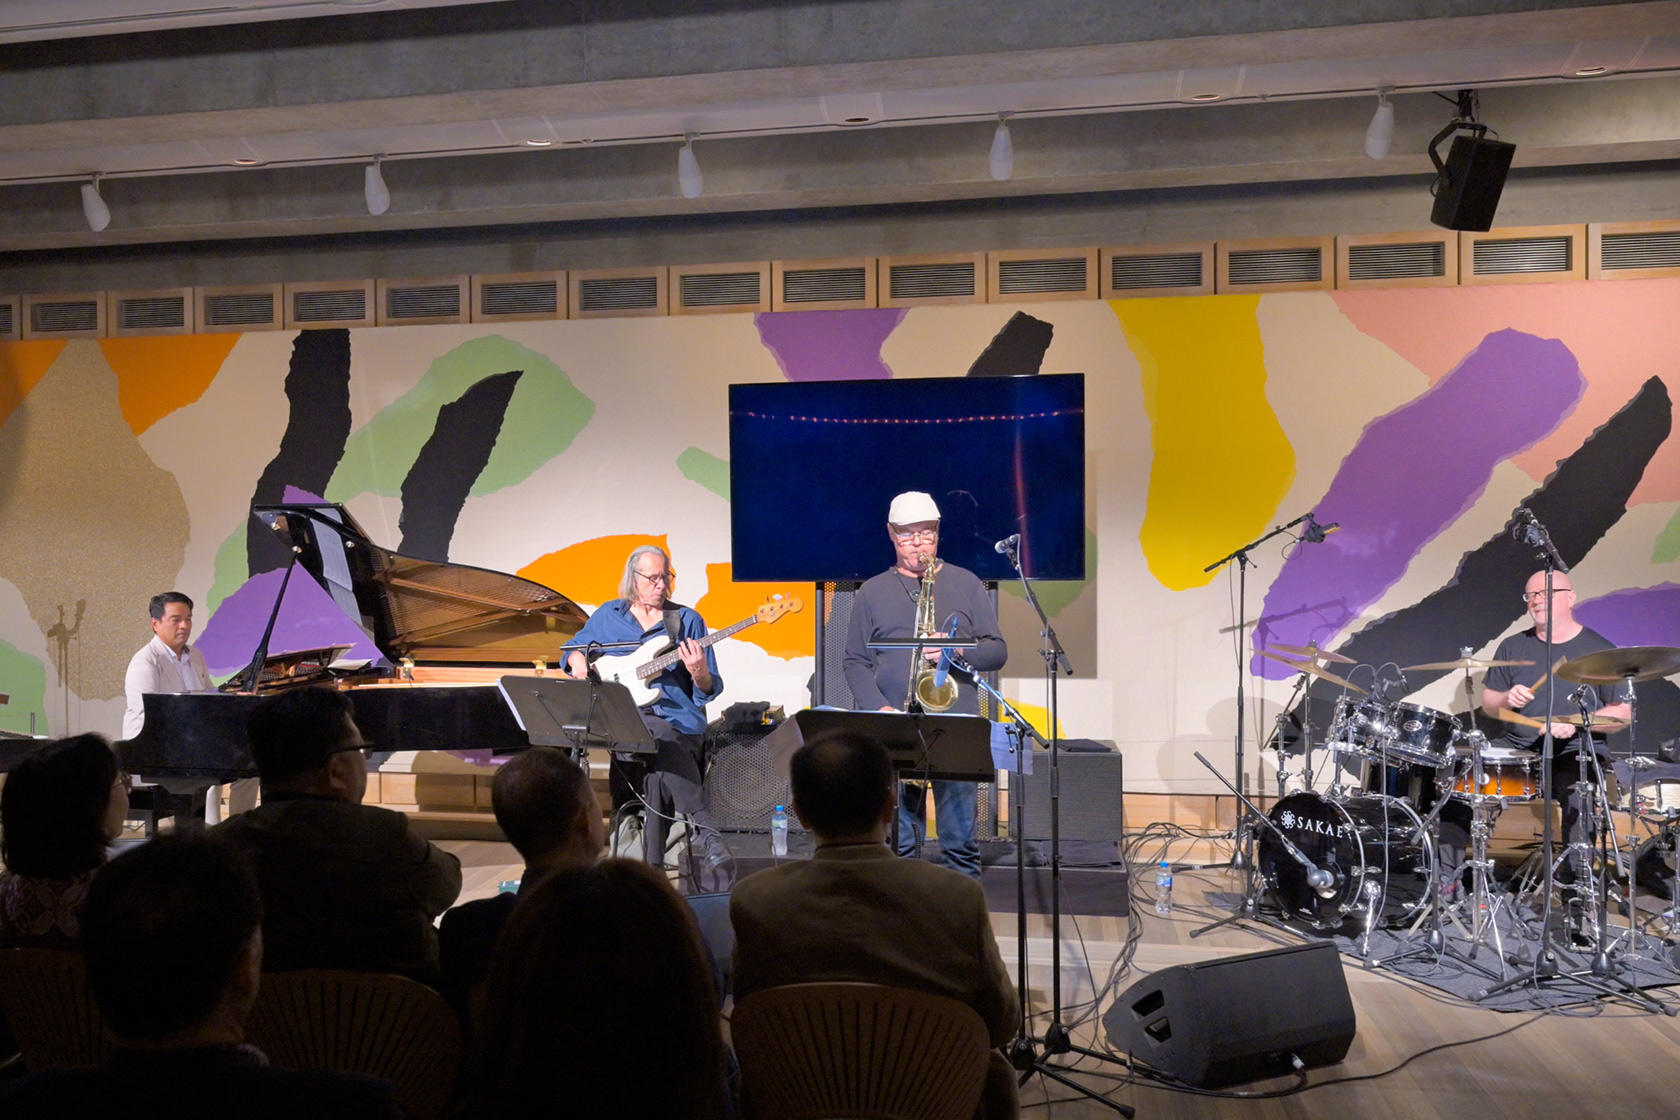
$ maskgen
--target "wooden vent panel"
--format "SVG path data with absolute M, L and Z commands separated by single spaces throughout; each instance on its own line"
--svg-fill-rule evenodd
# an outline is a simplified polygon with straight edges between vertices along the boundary
M 672 314 L 684 314 L 760 312 L 770 310 L 771 265 L 768 261 L 698 266 L 673 266 L 669 269 L 675 297 Z
M 520 274 L 474 275 L 470 280 L 472 322 L 515 321 L 563 318 L 567 312 L 567 273 L 553 272 Z
M 1569 225 L 1504 229 L 1475 233 L 1460 233 L 1460 270 L 1462 282 L 1467 284 L 1529 282 L 1586 279 L 1585 227 Z
M 1588 275 L 1595 279 L 1646 279 L 1680 276 L 1680 222 L 1644 222 L 1640 223 L 1596 223 L 1588 226 Z
M 375 326 L 376 286 L 373 280 L 353 282 L 292 284 L 285 285 L 286 328 Z
M 469 277 L 458 276 L 416 278 L 396 280 L 378 280 L 377 287 L 378 320 L 381 325 L 398 325 L 432 323 L 465 323 L 468 319 Z
M 106 330 L 106 301 L 101 293 L 27 296 L 23 298 L 23 313 L 22 338 L 80 338 L 103 337 Z
M 21 337 L 21 314 L 22 302 L 20 297 L 14 296 L 0 297 L 0 341 L 15 341 Z
M 1097 249 L 1076 248 L 1072 249 L 1038 249 L 997 251 L 988 254 L 988 301 L 993 302 L 1025 302 L 1064 299 L 1094 299 L 1099 295 Z
M 985 253 L 893 256 L 878 261 L 879 302 L 882 307 L 985 303 L 987 271 Z
M 1248 241 L 1222 242 L 1217 245 L 1217 266 L 1216 285 L 1219 292 L 1325 290 L 1334 286 L 1334 242 L 1329 236 Z
M 1104 248 L 1101 252 L 1102 274 L 1102 295 L 1104 299 L 1174 295 L 1211 294 L 1214 289 L 1214 244 L 1208 242 Z
M 196 293 L 197 313 L 197 330 L 202 333 L 215 333 L 280 329 L 282 325 L 283 291 L 281 284 L 198 289 Z
M 155 291 L 108 293 L 108 316 L 109 334 L 113 337 L 189 334 L 194 330 L 194 305 L 192 288 L 183 288 Z
M 667 311 L 667 270 L 662 267 L 655 269 L 586 270 L 570 273 L 570 307 L 572 318 L 584 318 L 664 315 Z
M 877 261 L 865 258 L 772 262 L 773 310 L 813 310 L 844 309 L 876 306 Z
M 1336 269 L 1337 287 L 1345 289 L 1452 285 L 1458 281 L 1458 250 L 1456 233 L 1436 231 L 1383 234 L 1344 235 L 1336 239 Z

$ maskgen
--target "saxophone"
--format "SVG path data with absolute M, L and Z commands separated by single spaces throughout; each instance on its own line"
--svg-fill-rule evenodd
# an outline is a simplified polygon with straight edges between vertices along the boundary
M 907 693 L 907 707 L 911 703 L 919 704 L 922 710 L 930 712 L 942 712 L 951 708 L 957 698 L 957 683 L 948 672 L 942 685 L 937 680 L 937 668 L 920 655 L 920 650 L 913 650 Z M 937 629 L 935 598 L 935 571 L 940 561 L 929 553 L 921 576 L 914 637 L 919 640 L 930 637 Z

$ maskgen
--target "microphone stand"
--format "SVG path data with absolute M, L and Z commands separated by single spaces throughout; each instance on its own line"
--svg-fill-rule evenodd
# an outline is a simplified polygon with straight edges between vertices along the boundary
M 1022 1029 L 1009 1048 L 1010 1061 L 1020 1073 L 1019 1084 L 1024 1084 L 1034 1072 L 1074 1090 L 1128 1118 L 1136 1114 L 1131 1106 L 1114 1101 L 1068 1077 L 1062 1067 L 1050 1065 L 1048 1057 L 1070 1052 L 1107 1061 L 1115 1060 L 1102 1052 L 1074 1045 L 1062 1020 L 1060 911 L 1061 867 L 1059 824 L 1059 743 L 1057 681 L 1061 672 L 1071 676 L 1073 669 L 1049 619 L 1038 600 L 1021 562 L 1018 539 L 1007 539 L 998 544 L 1015 569 L 1026 598 L 1040 619 L 1042 642 L 1040 652 L 1044 665 L 1048 703 L 1050 771 L 1049 775 L 1051 896 L 1052 1016 L 1041 1040 L 1026 1032 L 1026 978 L 1024 860 L 1025 821 L 1019 820 L 1017 843 L 1018 903 L 1020 907 L 1020 983 L 1022 995 Z M 1011 801 L 1017 810 L 1024 808 L 1024 790 L 1017 794 L 1023 756 L 1017 755 L 1017 780 L 1011 783 Z M 1040 1042 L 1043 1047 L 1042 1058 L 1036 1047 Z

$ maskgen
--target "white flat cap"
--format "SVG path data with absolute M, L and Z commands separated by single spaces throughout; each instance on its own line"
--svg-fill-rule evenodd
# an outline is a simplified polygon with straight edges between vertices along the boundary
M 905 525 L 923 521 L 940 521 L 940 512 L 932 497 L 924 492 L 912 491 L 899 494 L 893 500 L 888 511 L 888 523 L 896 525 Z

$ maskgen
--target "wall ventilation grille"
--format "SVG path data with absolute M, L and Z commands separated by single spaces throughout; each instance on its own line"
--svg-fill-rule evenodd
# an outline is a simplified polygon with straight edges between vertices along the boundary
M 1317 283 L 1323 280 L 1323 251 L 1317 247 L 1238 250 L 1229 252 L 1227 266 L 1228 282 L 1232 285 L 1255 285 L 1289 283 Z
M 1473 271 L 1475 275 L 1497 275 L 1569 272 L 1572 266 L 1573 237 L 1566 235 L 1475 241 L 1473 248 Z
M 462 312 L 462 287 L 457 284 L 405 287 L 389 287 L 386 292 L 386 314 L 389 319 L 458 318 Z
M 181 295 L 171 296 L 123 298 L 118 300 L 118 327 L 125 331 L 139 331 L 183 328 L 186 324 L 186 297 Z
M 659 306 L 658 276 L 652 275 L 645 276 L 579 279 L 579 311 L 584 313 L 610 311 L 657 310 Z
M 0 338 L 10 338 L 16 333 L 17 327 L 15 316 L 15 305 L 8 302 L 0 302 Z
M 297 322 L 337 322 L 350 321 L 361 322 L 367 320 L 367 292 L 361 288 L 354 289 L 303 291 L 293 293 L 293 319 Z
M 1444 277 L 1446 273 L 1446 244 L 1442 240 L 1418 243 L 1353 245 L 1348 247 L 1348 280 L 1375 281 L 1399 279 Z
M 1006 295 L 1064 292 L 1081 293 L 1088 290 L 1087 257 L 1080 256 L 1067 258 L 1002 260 L 998 262 L 998 295 Z
M 267 326 L 276 323 L 276 298 L 272 292 L 257 293 L 206 295 L 204 302 L 204 313 L 207 326 L 220 327 L 247 326 Z
M 973 297 L 976 293 L 977 268 L 975 262 L 962 262 L 889 265 L 889 296 L 894 300 Z
M 845 302 L 864 303 L 868 295 L 866 268 L 862 266 L 792 270 L 785 271 L 782 276 L 782 303 Z
M 1203 254 L 1199 252 L 1114 256 L 1110 263 L 1110 287 L 1116 290 L 1129 290 L 1162 288 L 1199 287 L 1203 285 Z
M 761 271 L 755 270 L 742 272 L 681 274 L 679 288 L 680 305 L 684 308 L 708 308 L 738 306 L 757 306 L 762 302 Z
M 1623 270 L 1680 268 L 1680 230 L 1661 232 L 1604 234 L 1601 239 L 1601 266 L 1603 270 Z
M 34 334 L 96 333 L 99 325 L 98 300 L 35 302 L 30 308 L 30 326 Z
M 480 289 L 480 314 L 484 316 L 517 315 L 556 315 L 559 307 L 559 280 L 549 279 L 520 281 L 484 282 Z

